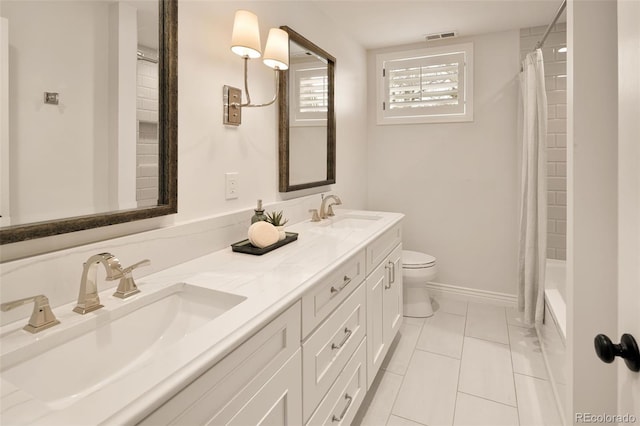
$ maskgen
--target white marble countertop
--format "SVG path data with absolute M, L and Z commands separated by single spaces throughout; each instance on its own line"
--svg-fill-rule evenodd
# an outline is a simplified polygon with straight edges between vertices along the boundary
M 380 216 L 379 220 L 362 229 L 333 229 L 307 221 L 287 227 L 287 231 L 299 233 L 298 240 L 261 256 L 255 256 L 232 252 L 230 247 L 136 280 L 142 293 L 124 301 L 111 296 L 113 289 L 99 293 L 104 308 L 82 316 L 71 312 L 73 303 L 53 310 L 62 324 L 34 335 L 21 330 L 22 323 L 9 324 L 0 330 L 3 371 L 11 358 L 37 355 L 54 335 L 72 327 L 91 327 L 124 304 L 133 303 L 135 299 L 178 283 L 185 283 L 247 297 L 244 301 L 215 319 L 182 338 L 179 343 L 168 347 L 141 367 L 95 387 L 93 391 L 52 404 L 39 401 L 16 387 L 0 375 L 0 417 L 4 424 L 134 424 L 161 405 L 186 385 L 210 368 L 241 343 L 301 297 L 303 293 L 319 281 L 335 267 L 362 249 L 384 231 L 400 221 L 404 215 L 398 213 L 339 210 L 336 215 L 360 214 Z M 168 246 L 166 250 L 180 250 Z M 44 382 L 42 386 L 56 386 Z

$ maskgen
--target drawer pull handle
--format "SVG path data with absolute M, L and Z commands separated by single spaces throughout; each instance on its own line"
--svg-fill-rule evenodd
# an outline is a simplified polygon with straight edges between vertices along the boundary
M 338 422 L 342 421 L 342 420 L 346 414 L 353 400 L 353 398 L 347 394 L 345 392 L 345 398 L 347 401 L 347 403 L 344 408 L 340 416 L 341 417 L 336 417 L 335 414 L 332 417 L 332 422 Z
M 335 288 L 333 285 L 330 290 L 332 295 L 331 297 L 335 296 L 335 295 L 341 291 L 350 283 L 352 279 L 346 275 L 345 275 L 343 279 L 343 283 L 339 288 Z
M 345 328 L 344 331 L 345 335 L 341 343 L 337 345 L 334 343 L 333 342 L 331 348 L 332 350 L 336 349 L 340 349 L 348 340 L 352 333 L 352 330 L 350 330 L 347 328 Z

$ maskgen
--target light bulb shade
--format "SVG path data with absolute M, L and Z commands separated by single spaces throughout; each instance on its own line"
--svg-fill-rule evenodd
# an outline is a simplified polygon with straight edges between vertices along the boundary
M 276 28 L 271 28 L 268 37 L 265 49 L 263 63 L 273 69 L 286 70 L 289 66 L 289 41 L 288 34 L 283 30 Z
M 232 52 L 242 57 L 257 58 L 261 57 L 261 46 L 258 19 L 256 15 L 251 12 L 244 10 L 237 10 L 235 16 L 232 37 L 231 48 Z

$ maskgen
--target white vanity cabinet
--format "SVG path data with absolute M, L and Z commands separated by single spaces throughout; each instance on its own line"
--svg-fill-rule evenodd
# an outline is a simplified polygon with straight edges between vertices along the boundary
M 302 420 L 300 328 L 301 303 L 297 302 L 251 337 L 219 362 L 139 423 L 141 425 L 237 425 L 241 426 L 265 424 L 299 426 Z
M 367 388 L 369 388 L 381 366 L 387 352 L 402 323 L 403 297 L 401 256 L 402 252 L 400 225 L 396 225 L 381 236 L 367 247 L 367 271 L 371 271 L 367 276 L 365 284 L 366 289 L 367 321 Z
M 402 307 L 401 222 L 396 221 L 374 239 L 338 262 L 327 266 L 301 294 L 295 303 L 142 421 L 141 425 L 261 425 L 348 425 L 352 422 L 402 322 Z

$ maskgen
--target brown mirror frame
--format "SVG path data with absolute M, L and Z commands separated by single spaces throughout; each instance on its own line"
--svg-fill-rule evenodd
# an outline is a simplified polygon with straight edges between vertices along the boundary
M 177 116 L 177 70 L 178 0 L 159 0 L 159 85 L 160 89 L 159 112 L 159 135 L 161 143 L 159 145 L 159 198 L 157 206 L 95 214 L 27 224 L 4 227 L 0 229 L 0 244 L 5 244 L 112 225 L 177 213 Z
M 290 42 L 294 42 L 327 60 L 329 87 L 328 94 L 329 104 L 327 114 L 327 175 L 325 180 L 292 185 L 290 181 L 290 144 L 289 137 L 290 133 L 289 122 L 289 78 L 290 74 L 288 70 L 279 72 L 278 104 L 279 108 L 279 192 L 287 192 L 332 184 L 336 182 L 336 135 L 335 112 L 335 71 L 336 59 L 331 55 L 295 31 L 286 26 L 279 27 L 288 33 Z

